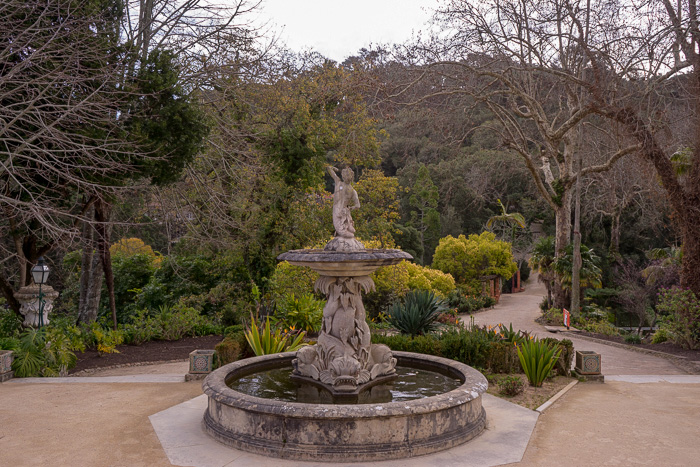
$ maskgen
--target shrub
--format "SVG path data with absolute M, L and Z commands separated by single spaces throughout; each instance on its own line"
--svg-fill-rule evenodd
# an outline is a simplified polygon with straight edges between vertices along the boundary
M 104 329 L 97 323 L 93 323 L 91 330 L 95 344 L 96 342 L 97 349 L 100 355 L 115 353 L 119 353 L 116 347 L 124 342 L 124 332 L 121 330 L 116 330 Z
M 501 379 L 498 384 L 499 389 L 499 393 L 506 396 L 515 396 L 523 392 L 524 388 L 524 384 L 520 377 L 516 376 L 508 376 Z
M 546 324 L 553 325 L 557 325 L 559 326 L 563 325 L 563 313 L 561 309 L 552 307 L 548 309 L 543 313 L 543 317 Z
M 324 302 L 315 298 L 312 294 L 303 294 L 297 297 L 293 293 L 283 299 L 277 309 L 274 316 L 280 326 L 297 330 L 302 330 L 307 332 L 316 332 L 320 331 L 323 317 Z
M 244 332 L 241 331 L 228 334 L 220 343 L 215 346 L 216 355 L 218 356 L 219 364 L 224 365 L 252 355 L 254 354 L 248 345 Z
M 571 368 L 575 353 L 575 349 L 571 340 L 567 339 L 558 340 L 554 338 L 543 338 L 542 341 L 551 346 L 557 346 L 560 353 L 554 368 L 559 375 L 570 376 Z
M 4 299 L 0 298 L 0 337 L 8 337 L 16 335 L 20 333 L 22 329 L 22 319 L 12 310 L 4 306 Z
M 149 316 L 148 310 L 139 310 L 132 318 L 132 322 L 121 326 L 120 328 L 124 334 L 124 343 L 131 345 L 139 345 L 143 343 L 160 337 L 161 330 L 159 324 L 155 318 Z
M 663 327 L 670 335 L 672 341 L 686 349 L 697 349 L 700 345 L 700 301 L 691 290 L 674 287 L 670 289 L 662 289 L 659 294 L 659 301 L 657 307 L 658 311 L 667 315 L 663 319 Z
M 48 376 L 66 376 L 69 369 L 75 366 L 77 359 L 73 351 L 78 350 L 85 350 L 81 340 L 65 333 L 61 329 L 51 328 L 44 328 L 40 330 L 30 329 L 21 334 L 18 345 L 16 341 L 9 343 L 14 346 L 14 359 L 11 367 L 17 377 Z
M 495 373 L 512 373 L 520 371 L 520 364 L 517 353 L 517 349 L 513 343 L 503 341 L 501 342 L 491 342 L 488 346 L 486 361 L 484 367 Z
M 586 331 L 595 333 L 602 334 L 609 336 L 614 336 L 619 335 L 619 331 L 613 324 L 606 320 L 601 321 L 597 320 L 588 320 L 576 325 L 583 327 L 582 328 Z
M 463 293 L 460 289 L 456 289 L 448 295 L 447 302 L 449 307 L 457 310 L 458 313 L 471 313 L 480 309 L 493 306 L 495 304 L 495 300 L 490 297 L 482 295 L 468 295 Z
M 530 384 L 535 387 L 541 387 L 542 383 L 550 374 L 560 355 L 560 352 L 556 346 L 550 346 L 545 342 L 538 340 L 527 340 L 517 346 L 518 356 L 524 372 L 526 375 Z
M 640 336 L 637 334 L 628 334 L 628 335 L 624 337 L 624 341 L 629 344 L 641 344 L 642 340 Z
M 437 298 L 433 292 L 425 291 L 411 291 L 406 296 L 403 303 L 396 303 L 387 311 L 387 319 L 389 323 L 403 334 L 418 335 L 423 335 L 435 330 L 440 326 L 438 319 L 441 313 L 447 309 L 443 301 Z
M 166 307 L 161 307 L 160 311 L 155 318 L 160 330 L 158 335 L 160 339 L 167 340 L 177 340 L 186 336 L 194 336 L 196 327 L 204 322 L 204 319 L 197 310 L 191 307 L 187 307 L 181 304 L 178 304 L 172 308 Z
M 494 233 L 484 232 L 479 235 L 473 234 L 468 237 L 461 235 L 457 238 L 450 236 L 440 239 L 433 257 L 433 267 L 453 276 L 457 283 L 465 283 L 481 276 L 493 274 L 510 278 L 517 270 L 517 266 L 514 261 L 510 243 L 497 240 Z
M 439 335 L 434 334 L 411 336 L 404 334 L 385 336 L 372 334 L 372 342 L 384 344 L 396 351 L 404 351 L 428 354 L 456 360 L 474 367 L 486 369 L 495 373 L 510 373 L 519 371 L 520 367 L 515 346 L 507 342 L 501 340 L 497 333 L 485 328 L 474 327 L 470 329 L 462 328 L 453 328 Z
M 651 341 L 652 344 L 657 344 L 665 342 L 670 339 L 669 338 L 669 334 L 663 326 L 660 326 L 653 335 Z

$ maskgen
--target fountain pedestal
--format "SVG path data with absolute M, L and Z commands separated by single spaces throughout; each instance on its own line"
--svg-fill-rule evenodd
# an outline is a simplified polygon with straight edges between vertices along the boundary
M 362 302 L 362 292 L 374 291 L 374 284 L 369 275 L 379 267 L 396 264 L 405 259 L 411 259 L 410 254 L 397 250 L 366 250 L 342 251 L 325 249 L 321 250 L 294 250 L 280 255 L 278 259 L 287 261 L 294 265 L 309 267 L 320 274 L 314 288 L 328 297 L 324 308 L 322 326 L 317 345 L 300 348 L 293 362 L 293 378 L 320 385 L 328 390 L 335 396 L 355 396 L 378 382 L 383 382 L 394 378 L 396 361 L 387 345 L 371 345 L 370 331 L 365 319 L 366 312 Z

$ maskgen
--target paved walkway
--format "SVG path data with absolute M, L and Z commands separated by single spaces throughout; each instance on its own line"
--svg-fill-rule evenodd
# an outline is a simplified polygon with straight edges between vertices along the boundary
M 569 334 L 565 336 L 548 332 L 543 326 L 534 321 L 541 315 L 539 305 L 546 293 L 544 285 L 538 282 L 533 274 L 525 285 L 525 291 L 517 294 L 503 294 L 498 304 L 491 309 L 474 314 L 474 322 L 478 325 L 496 325 L 501 323 L 507 326 L 512 322 L 513 328 L 528 331 L 538 337 L 568 338 L 573 342 L 575 349 L 594 351 L 601 355 L 602 372 L 606 375 L 668 375 L 685 374 L 687 373 L 664 358 L 598 343 L 583 339 L 574 337 Z M 472 320 L 469 315 L 462 315 L 462 321 L 468 323 Z

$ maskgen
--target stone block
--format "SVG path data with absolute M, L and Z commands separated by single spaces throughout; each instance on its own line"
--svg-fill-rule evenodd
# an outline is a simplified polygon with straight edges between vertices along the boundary
M 3 382 L 12 378 L 13 374 L 11 367 L 13 359 L 13 352 L 9 350 L 0 350 L 0 382 Z
M 576 351 L 575 362 L 576 362 L 575 367 L 576 372 L 581 375 L 601 375 L 601 356 L 595 352 L 591 351 Z
M 190 364 L 189 369 L 189 373 L 194 374 L 206 374 L 211 373 L 213 366 L 213 362 L 215 351 L 213 350 L 195 350 L 190 353 L 189 358 Z

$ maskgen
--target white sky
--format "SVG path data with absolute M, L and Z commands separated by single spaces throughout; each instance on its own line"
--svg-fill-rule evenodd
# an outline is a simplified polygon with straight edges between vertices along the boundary
M 323 55 L 339 62 L 352 55 L 356 55 L 360 48 L 379 44 L 402 43 L 411 38 L 413 32 L 427 29 L 426 24 L 437 4 L 435 0 L 264 0 L 258 13 L 262 21 L 268 20 L 272 30 L 278 33 L 281 39 L 291 49 L 297 51 L 308 48 L 319 52 Z

